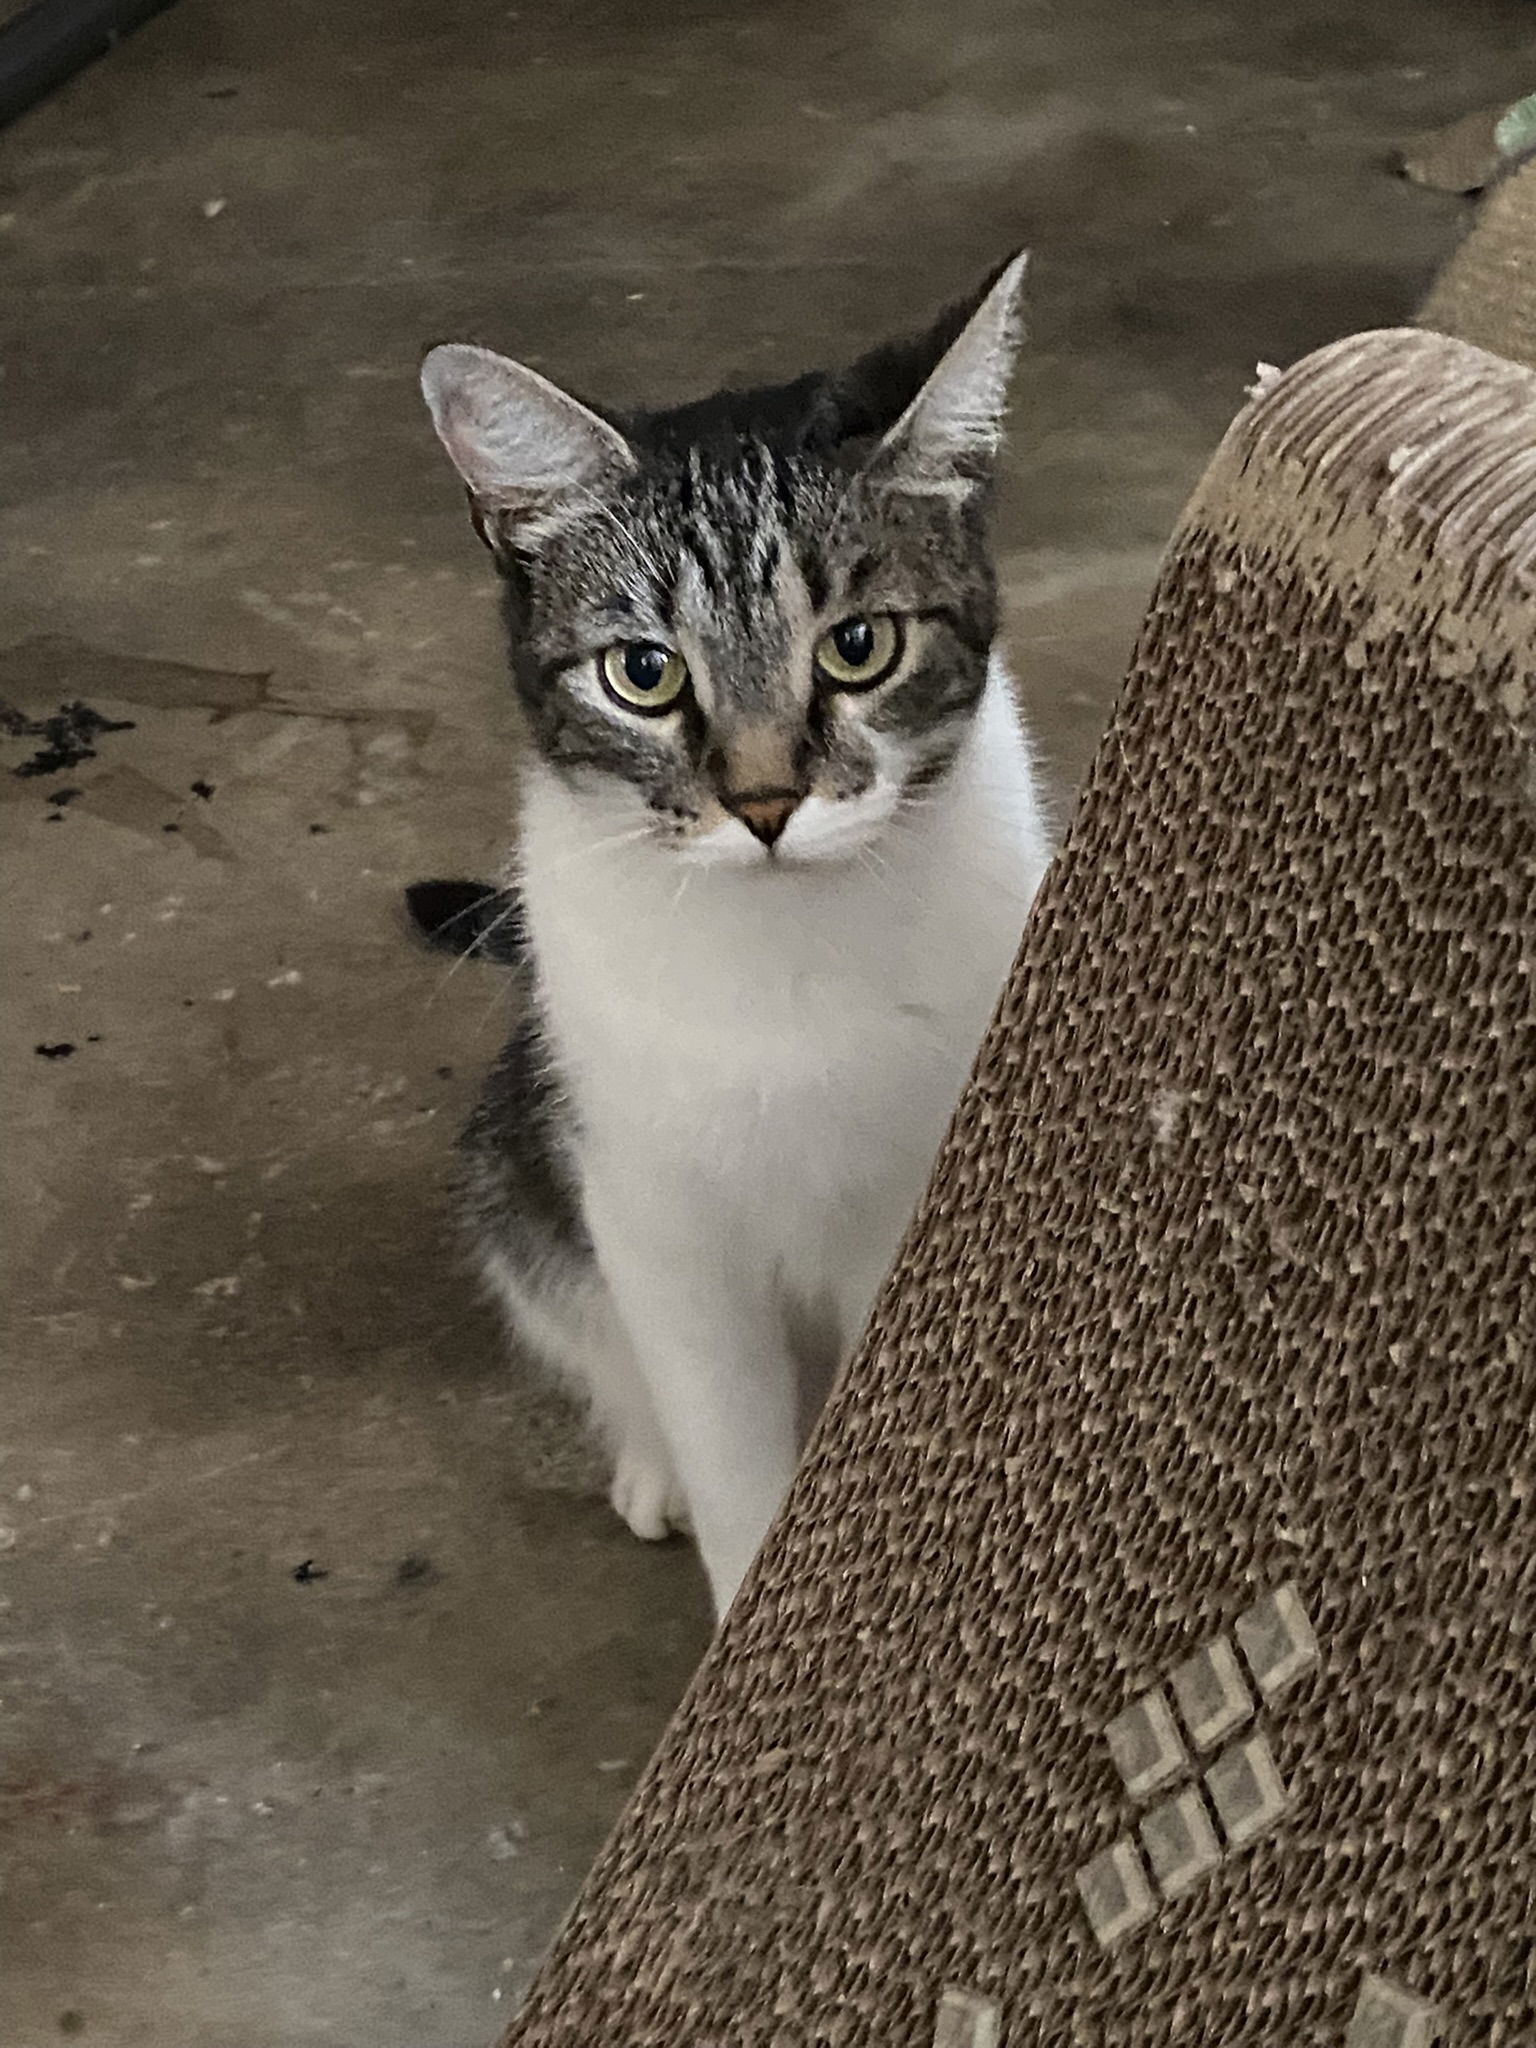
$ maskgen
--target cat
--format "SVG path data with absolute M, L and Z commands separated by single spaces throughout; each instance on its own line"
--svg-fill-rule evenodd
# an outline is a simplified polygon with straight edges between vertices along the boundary
M 997 600 L 985 515 L 1021 320 L 1022 254 L 916 340 L 880 347 L 843 372 L 627 416 L 584 403 L 526 367 L 468 343 L 433 347 L 421 369 L 424 397 L 503 581 L 513 681 L 527 727 L 517 857 L 504 885 L 426 885 L 418 921 L 465 919 L 465 950 L 519 963 L 529 1000 L 462 1139 L 464 1200 L 481 1267 L 517 1338 L 585 1394 L 612 1459 L 611 1505 L 639 1538 L 693 1530 L 718 1614 L 724 1614 L 787 1490 L 815 1406 L 858 1333 L 910 1217 L 1010 964 L 1048 852 L 1033 755 L 996 646 Z

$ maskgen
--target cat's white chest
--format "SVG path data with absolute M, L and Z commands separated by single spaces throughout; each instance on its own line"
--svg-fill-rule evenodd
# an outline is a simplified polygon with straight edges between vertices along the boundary
M 1025 749 L 1005 688 L 979 719 L 975 755 L 915 826 L 886 838 L 876 859 L 780 872 L 708 872 L 687 878 L 660 853 L 584 861 L 562 842 L 570 829 L 557 791 L 534 792 L 528 815 L 523 885 L 538 954 L 544 1022 L 576 1111 L 582 1165 L 728 1219 L 745 1255 L 815 1265 L 818 1246 L 844 1260 L 861 1226 L 888 1251 L 917 1196 L 1010 962 L 1046 853 Z
M 831 1306 L 843 1344 L 854 1336 L 924 1183 L 1011 949 L 1006 942 L 989 947 L 995 970 L 978 977 L 973 957 L 968 989 L 952 983 L 942 998 L 926 973 L 900 973 L 906 957 L 896 952 L 887 982 L 802 968 L 766 985 L 743 980 L 744 957 L 701 954 L 691 977 L 673 960 L 672 994 L 690 993 L 681 1019 L 671 1003 L 628 1006 L 622 1021 L 587 1010 L 564 1039 L 578 1119 L 582 1180 L 624 1190 L 624 1201 L 665 1205 L 676 1257 L 728 1272 L 736 1283 Z

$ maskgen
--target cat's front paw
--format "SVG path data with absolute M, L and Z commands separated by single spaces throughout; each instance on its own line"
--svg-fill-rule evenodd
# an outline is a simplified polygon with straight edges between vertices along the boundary
M 690 1526 L 685 1501 L 669 1466 L 652 1458 L 623 1452 L 617 1460 L 608 1498 L 612 1507 L 636 1537 L 649 1543 L 662 1540 L 675 1531 L 686 1531 Z

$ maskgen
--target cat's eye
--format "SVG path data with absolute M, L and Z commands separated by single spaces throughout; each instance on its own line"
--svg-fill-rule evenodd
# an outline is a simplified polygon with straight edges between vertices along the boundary
M 646 714 L 659 714 L 675 706 L 690 679 L 686 662 L 677 652 L 655 643 L 638 641 L 617 644 L 606 649 L 599 660 L 600 676 L 608 693 L 625 707 Z
M 820 679 L 833 690 L 861 690 L 871 688 L 886 679 L 898 665 L 902 652 L 902 634 L 896 619 L 887 614 L 855 616 L 842 620 L 821 637 L 813 654 Z

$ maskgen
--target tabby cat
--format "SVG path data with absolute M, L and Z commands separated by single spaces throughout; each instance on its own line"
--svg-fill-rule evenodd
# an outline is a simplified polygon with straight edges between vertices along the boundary
M 845 371 L 625 416 L 578 401 L 532 370 L 467 343 L 434 347 L 422 368 L 424 396 L 503 580 L 512 678 L 528 729 L 518 848 L 506 884 L 453 898 L 471 949 L 518 960 L 529 1000 L 463 1138 L 467 1205 L 481 1266 L 519 1341 L 583 1390 L 612 1458 L 612 1505 L 638 1537 L 694 1530 L 718 1611 L 726 1609 L 790 1483 L 804 1433 L 896 1250 L 1010 963 L 1047 851 L 1030 750 L 995 643 L 998 604 L 984 516 L 1019 328 L 1024 259 L 1015 257 L 920 339 L 879 348 Z

